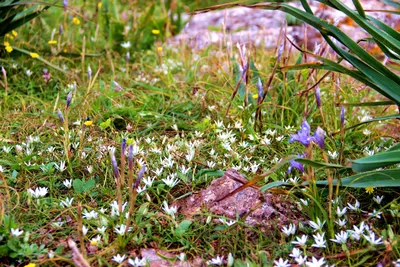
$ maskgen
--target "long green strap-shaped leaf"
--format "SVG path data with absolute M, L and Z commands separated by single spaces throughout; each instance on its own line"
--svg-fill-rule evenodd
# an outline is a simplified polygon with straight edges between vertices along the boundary
M 337 185 L 338 181 L 340 184 L 342 186 L 354 188 L 380 187 L 400 187 L 400 169 L 392 169 L 390 170 L 386 170 L 365 172 L 354 175 L 345 178 L 341 178 L 339 182 L 337 179 L 333 180 L 333 185 Z M 324 180 L 325 181 L 317 181 L 316 184 L 319 185 L 328 185 L 328 181 Z
M 396 150 L 392 151 L 387 151 L 376 154 L 371 156 L 358 159 L 353 161 L 352 164 L 352 169 L 356 172 L 363 172 L 372 170 L 400 163 L 400 152 L 399 150 Z

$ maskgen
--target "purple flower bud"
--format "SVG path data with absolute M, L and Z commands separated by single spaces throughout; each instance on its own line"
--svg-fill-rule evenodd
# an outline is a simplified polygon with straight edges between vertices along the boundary
M 63 0 L 63 5 L 64 9 L 66 9 L 68 5 L 68 0 Z
M 88 76 L 90 80 L 92 77 L 92 71 L 89 65 L 88 68 Z
M 143 165 L 139 172 L 136 180 L 134 186 L 135 189 L 137 189 L 140 183 L 140 181 L 141 181 L 146 170 L 146 165 Z
M 57 113 L 58 117 L 62 124 L 63 122 L 64 124 L 64 118 L 62 113 L 60 109 L 58 109 Z
M 257 86 L 258 92 L 258 97 L 257 102 L 260 103 L 263 96 L 263 85 L 261 80 L 259 76 L 258 78 Z
M 48 81 L 51 77 L 50 73 L 49 73 L 48 69 L 44 68 L 46 69 L 43 69 L 43 76 L 42 76 L 44 80 Z
M 324 139 L 325 133 L 323 129 L 319 127 L 317 127 L 317 129 L 314 134 L 313 139 L 314 142 L 318 144 L 318 146 L 322 149 L 324 149 Z
M 343 128 L 345 121 L 345 110 L 343 104 L 341 107 L 340 117 L 341 125 Z
M 66 101 L 67 99 L 66 107 L 69 108 L 72 98 L 72 92 L 71 90 L 67 96 Z
M 4 77 L 8 76 L 7 75 L 6 71 L 2 65 L 1 70 L 2 72 Z
M 133 147 L 131 144 L 128 149 L 128 166 L 131 171 L 133 168 L 133 157 L 134 159 L 133 151 Z
M 126 144 L 126 138 L 124 138 L 122 139 L 121 148 L 121 154 L 125 154 Z
M 127 63 L 128 62 L 130 61 L 130 54 L 128 51 L 126 54 L 126 59 L 125 57 Z
M 63 27 L 62 24 L 59 24 L 59 35 L 62 35 L 63 31 Z
M 310 127 L 306 120 L 304 120 L 302 124 L 302 129 L 296 134 L 292 134 L 290 139 L 289 142 L 290 143 L 297 141 L 307 147 L 309 146 L 311 140 L 310 135 Z
M 283 53 L 284 43 L 282 42 L 278 49 L 277 61 L 278 60 L 279 61 L 282 54 Z
M 118 92 L 123 91 L 121 90 L 125 90 L 115 81 L 113 81 L 113 83 L 115 87 L 115 89 L 114 90 Z
M 287 174 L 289 174 L 292 170 L 293 168 L 297 169 L 301 172 L 304 172 L 304 166 L 300 163 L 294 160 L 291 160 L 289 163 L 290 165 L 288 169 Z M 305 157 L 299 154 L 297 155 L 302 158 Z
M 317 105 L 318 109 L 319 108 L 321 107 L 321 103 L 320 92 L 320 87 L 318 86 L 317 85 L 315 93 Z
M 119 175 L 118 167 L 117 162 L 115 157 L 114 152 L 110 152 L 111 160 L 112 165 L 115 177 L 116 178 L 118 179 Z

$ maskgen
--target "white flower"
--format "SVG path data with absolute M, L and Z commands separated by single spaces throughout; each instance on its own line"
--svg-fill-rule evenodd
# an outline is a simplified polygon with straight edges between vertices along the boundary
M 67 188 L 71 188 L 72 184 L 72 181 L 74 180 L 70 179 L 69 180 L 67 179 L 63 181 L 63 185 Z
M 348 203 L 348 207 L 352 210 L 354 211 L 358 211 L 360 207 L 360 204 L 358 200 L 357 199 L 354 205 L 354 207 L 352 204 Z
M 117 234 L 120 235 L 125 235 L 126 229 L 127 229 L 125 224 L 120 224 L 122 225 L 117 225 L 114 229 Z M 130 232 L 132 231 L 132 227 L 129 227 L 128 231 L 126 232 Z
M 125 260 L 126 256 L 127 255 L 123 255 L 121 256 L 120 254 L 116 254 L 118 255 L 113 256 L 112 261 L 119 263 L 121 263 Z
M 11 152 L 12 148 L 11 146 L 3 146 L 2 148 L 4 152 L 8 154 L 9 153 Z
M 289 267 L 292 265 L 289 262 L 289 260 L 285 260 L 285 261 L 281 258 L 278 259 L 280 260 L 275 260 L 274 263 L 275 264 L 274 267 Z
M 27 69 L 26 72 L 26 74 L 28 77 L 32 75 L 34 73 L 29 69 Z
M 363 134 L 366 135 L 370 135 L 371 133 L 371 131 L 367 129 L 365 129 L 364 131 L 363 129 Z
M 381 217 L 382 212 L 378 211 L 377 212 L 374 208 L 373 212 L 368 213 L 369 216 L 378 218 L 379 220 Z
M 82 227 L 82 233 L 85 237 L 88 231 L 88 228 L 84 225 Z
M 175 213 L 177 212 L 177 208 L 178 207 L 174 206 L 169 207 L 167 202 L 165 201 L 163 202 L 163 206 L 162 208 L 166 214 L 170 215 L 173 218 L 175 218 Z
M 48 188 L 44 187 L 39 187 L 34 190 L 30 189 L 30 187 L 27 191 L 29 192 L 27 193 L 31 195 L 31 196 L 36 198 L 43 197 L 48 193 Z
M 380 205 L 384 197 L 383 195 L 381 196 L 377 196 L 373 197 L 373 199 L 376 203 Z
M 163 167 L 159 168 L 158 168 L 154 171 L 153 172 L 158 176 L 160 176 L 161 175 L 163 171 Z
M 96 229 L 99 233 L 104 234 L 107 229 L 107 227 L 105 226 L 101 226 L 103 227 L 99 227 Z
M 97 237 L 92 238 L 90 242 L 92 244 L 90 245 L 97 246 L 98 244 L 101 240 L 101 236 L 99 235 L 95 236 Z
M 347 211 L 347 207 L 346 207 L 341 210 L 340 209 L 339 205 L 336 210 L 336 214 L 339 218 L 343 216 Z
M 97 212 L 93 210 L 89 212 L 86 210 L 84 210 L 83 213 L 83 218 L 86 219 L 91 220 L 89 219 L 94 219 L 98 217 L 98 213 Z
M 65 163 L 66 163 L 65 161 L 61 161 L 59 165 L 58 164 L 54 164 L 54 166 L 58 171 L 62 172 L 66 170 L 66 166 Z
M 322 248 L 326 248 L 326 242 L 324 238 L 324 234 L 326 233 L 319 234 L 321 233 L 317 233 L 316 235 L 313 235 L 315 243 L 311 246 L 313 247 Z
M 296 232 L 296 226 L 294 224 L 290 224 L 289 227 L 284 226 L 281 230 L 282 230 L 283 233 L 287 236 L 294 235 Z
M 308 238 L 306 235 L 302 235 L 301 237 L 296 237 L 296 241 L 292 241 L 291 243 L 295 245 L 305 246 Z
M 363 221 L 360 225 L 360 227 L 358 227 L 354 225 L 353 228 L 355 230 L 350 230 L 348 231 L 351 235 L 354 240 L 359 240 L 361 236 L 362 234 L 363 236 L 364 230 L 370 229 L 369 228 Z
M 72 203 L 74 198 L 66 198 L 66 199 L 61 201 L 60 204 L 60 206 L 65 207 L 71 207 Z
M 347 241 L 348 237 L 348 233 L 344 231 L 339 232 L 341 233 L 335 234 L 335 239 L 329 239 L 332 241 L 339 244 L 345 244 Z
M 138 188 L 136 189 L 137 193 L 138 194 L 139 194 L 145 191 L 146 189 L 146 185 L 142 186 L 144 187 L 138 186 Z
M 125 42 L 121 43 L 121 46 L 126 49 L 130 48 L 131 46 L 131 45 L 130 41 Z
M 322 229 L 325 223 L 325 221 L 321 222 L 322 221 L 318 218 L 317 217 L 317 222 L 311 221 L 309 223 L 312 228 L 314 228 L 314 232 L 315 231 L 323 230 Z
M 114 200 L 110 205 L 111 207 L 111 216 L 118 216 L 120 215 L 119 210 L 119 206 L 117 202 L 117 201 Z M 123 202 L 122 209 L 122 213 L 125 210 L 127 203 L 126 201 L 124 204 Z
M 222 265 L 223 263 L 223 259 L 224 257 L 217 256 L 216 258 L 213 258 L 209 261 L 208 262 L 209 265 Z
M 143 178 L 143 181 L 147 187 L 151 187 L 155 179 L 155 177 L 151 178 L 149 177 L 145 177 L 147 178 Z
M 172 188 L 180 181 L 177 179 L 175 179 L 174 175 L 168 175 L 168 177 L 161 180 L 165 183 L 165 184 L 171 188 Z
M 339 219 L 336 221 L 335 222 L 339 227 L 344 228 L 342 227 L 346 226 L 347 221 L 345 220 L 347 219 Z
M 318 260 L 314 257 L 312 257 L 312 261 L 310 262 L 306 262 L 306 266 L 309 267 L 322 267 L 325 262 L 324 258 L 323 257 Z
M 5 170 L 0 164 L 0 173 L 3 173 Z
M 11 235 L 17 237 L 23 234 L 24 231 L 22 230 L 12 228 L 10 229 L 11 231 Z
M 331 159 L 336 159 L 339 155 L 339 153 L 335 151 L 331 152 L 332 151 L 327 151 L 328 154 Z
M 300 249 L 296 248 L 294 248 L 293 247 L 292 252 L 293 253 L 289 254 L 290 257 L 297 258 L 300 256 L 301 256 L 301 252 Z
M 383 244 L 382 239 L 382 238 L 375 239 L 375 234 L 374 232 L 370 232 L 369 236 L 364 235 L 366 236 L 363 237 L 372 245 L 376 245 Z
M 307 256 L 300 256 L 302 255 L 298 256 L 299 257 L 295 258 L 295 260 L 299 266 L 300 266 L 304 265 L 307 259 Z
M 90 175 L 91 173 L 92 175 L 93 170 L 93 166 L 89 165 L 87 166 L 86 167 L 86 168 Z
M 130 259 L 128 259 L 128 263 L 132 266 L 138 267 L 141 266 L 146 266 L 146 258 L 138 259 L 140 258 L 137 257 L 136 256 L 134 260 Z

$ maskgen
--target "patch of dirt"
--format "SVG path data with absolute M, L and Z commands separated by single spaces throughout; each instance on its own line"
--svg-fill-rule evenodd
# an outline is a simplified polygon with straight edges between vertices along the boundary
M 256 188 L 248 187 L 234 195 L 224 199 L 223 198 L 248 181 L 235 169 L 228 169 L 221 178 L 214 180 L 208 188 L 202 190 L 198 193 L 173 203 L 179 208 L 179 212 L 184 214 L 187 217 L 191 217 L 200 213 L 204 207 L 214 214 L 227 217 L 235 220 L 238 217 L 245 220 L 245 223 L 251 226 L 258 226 L 265 232 L 276 229 L 276 225 L 286 225 L 299 220 L 297 219 L 302 217 L 300 212 L 296 209 L 296 204 L 291 201 L 284 195 L 277 195 L 269 193 L 263 193 Z

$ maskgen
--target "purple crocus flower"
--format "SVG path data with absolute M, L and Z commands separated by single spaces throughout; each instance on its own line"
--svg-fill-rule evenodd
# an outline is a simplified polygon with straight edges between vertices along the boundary
M 321 101 L 320 92 L 320 88 L 318 85 L 315 92 L 316 100 L 318 109 L 319 108 L 321 107 Z
M 325 132 L 322 128 L 318 127 L 317 126 L 317 130 L 315 132 L 313 137 L 312 138 L 315 143 L 318 144 L 318 145 L 323 151 L 324 147 L 324 140 Z
M 282 42 L 278 49 L 277 61 L 279 61 L 282 54 L 283 53 L 284 43 Z
M 341 107 L 340 118 L 342 128 L 344 126 L 345 118 L 345 110 L 343 104 Z
M 291 160 L 289 163 L 290 165 L 288 169 L 287 174 L 289 174 L 292 170 L 293 168 L 297 169 L 301 172 L 304 172 L 304 166 L 300 163 L 294 160 Z M 299 157 L 303 158 L 305 156 L 298 154 Z
M 43 76 L 42 76 L 45 81 L 47 82 L 51 77 L 50 73 L 49 73 L 48 69 L 44 68 L 46 69 L 43 69 Z
M 141 181 L 146 170 L 146 165 L 143 165 L 139 172 L 136 180 L 134 186 L 135 189 L 137 189 L 140 183 L 140 181 Z
M 69 108 L 72 98 L 72 92 L 71 90 L 67 96 L 66 101 L 67 99 L 66 107 Z
M 89 79 L 93 78 L 92 77 L 92 71 L 90 66 L 88 66 L 88 71 L 87 71 Z
M 110 152 L 111 160 L 112 165 L 115 177 L 116 178 L 118 179 L 119 175 L 118 165 L 115 157 L 114 152 Z
M 310 135 L 310 127 L 306 120 L 304 120 L 302 124 L 302 126 L 301 130 L 296 133 L 298 134 L 292 134 L 290 139 L 289 142 L 290 143 L 297 141 L 307 147 L 309 146 L 311 140 Z
M 66 9 L 68 5 L 68 0 L 63 0 L 63 6 L 65 10 L 66 10 Z
M 134 158 L 133 151 L 133 146 L 131 145 L 129 145 L 128 152 L 128 166 L 131 171 L 133 168 L 133 156 Z
M 117 92 L 119 92 L 123 90 L 124 90 L 121 85 L 120 85 L 115 81 L 113 81 L 114 86 L 115 86 L 114 90 Z
M 64 123 L 64 118 L 62 113 L 60 109 L 58 109 L 57 113 L 59 120 L 60 118 L 61 123 Z

